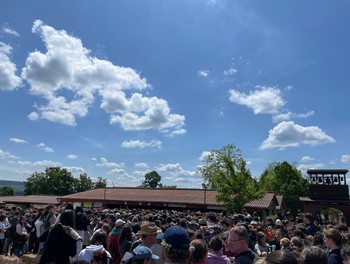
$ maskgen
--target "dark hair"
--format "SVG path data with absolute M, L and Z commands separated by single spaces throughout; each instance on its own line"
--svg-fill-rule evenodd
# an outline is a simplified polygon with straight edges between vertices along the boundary
M 192 241 L 190 245 L 190 249 L 192 258 L 192 262 L 195 263 L 199 262 L 200 260 L 204 260 L 208 252 L 208 250 L 204 240 L 200 239 L 196 239 Z
M 223 245 L 222 239 L 220 237 L 216 236 L 217 237 L 213 237 L 210 241 L 209 244 L 209 248 L 216 252 L 216 251 L 220 251 L 222 249 Z
M 94 245 L 98 244 L 103 245 L 104 248 L 107 248 L 107 234 L 103 231 L 96 231 L 93 235 L 90 240 L 90 244 L 93 245 Z
M 101 249 L 102 250 L 98 250 L 93 253 L 93 255 L 92 260 L 95 261 L 100 264 L 108 264 L 108 258 L 107 254 L 105 250 Z
M 130 241 L 132 241 L 132 228 L 130 226 L 126 225 L 125 225 L 122 230 L 119 238 L 120 243 L 125 240 Z
M 308 247 L 304 248 L 301 254 L 301 260 L 303 264 L 316 264 L 314 263 L 321 264 L 327 264 L 328 262 L 328 257 L 325 251 L 320 248 L 321 247 L 315 246 L 310 246 L 312 247 Z
M 63 225 L 73 227 L 71 228 L 75 228 L 75 214 L 73 210 L 66 210 L 61 213 L 59 222 Z
M 275 250 L 266 256 L 265 263 L 268 264 L 299 264 L 298 260 L 295 255 L 286 250 Z
M 324 230 L 324 234 L 327 239 L 329 239 L 333 240 L 334 244 L 338 247 L 342 247 L 343 238 L 342 237 L 339 231 L 335 229 Z

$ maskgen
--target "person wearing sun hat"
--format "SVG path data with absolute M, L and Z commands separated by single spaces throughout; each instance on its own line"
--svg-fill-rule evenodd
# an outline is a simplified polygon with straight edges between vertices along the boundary
M 189 246 L 191 241 L 189 236 L 186 230 L 179 226 L 172 226 L 165 231 L 164 234 L 157 236 L 163 240 L 163 246 L 165 250 L 164 259 L 165 257 L 165 264 L 176 263 L 182 264 L 183 263 L 187 263 L 190 257 L 190 253 Z
M 146 246 L 141 244 L 134 249 L 132 254 L 133 256 L 133 263 L 136 264 L 148 264 L 152 263 L 152 260 L 158 260 L 159 258 L 159 256 L 155 255 L 151 250 L 151 249 Z

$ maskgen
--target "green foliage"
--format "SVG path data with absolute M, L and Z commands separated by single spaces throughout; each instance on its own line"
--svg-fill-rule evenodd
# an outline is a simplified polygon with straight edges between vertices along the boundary
M 101 188 L 105 188 L 107 185 L 107 179 L 103 179 L 102 177 L 98 177 L 96 182 L 94 184 L 94 189 Z
M 25 182 L 24 191 L 26 195 L 38 194 L 59 195 L 65 195 L 85 191 L 96 188 L 104 188 L 107 184 L 107 180 L 100 177 L 98 179 L 95 183 L 88 177 L 86 173 L 80 175 L 78 179 L 73 177 L 72 173 L 63 168 L 57 167 L 50 167 L 45 169 L 45 172 L 34 172 Z
M 145 179 L 142 183 L 141 187 L 148 188 L 155 188 L 159 186 L 160 185 L 161 177 L 156 171 L 153 171 L 145 174 Z
M 2 186 L 4 187 L 0 187 L 0 196 L 13 196 L 15 193 L 14 189 L 8 186 Z
M 266 191 L 271 191 L 283 196 L 287 207 L 290 211 L 291 215 L 295 216 L 297 214 L 298 210 L 302 209 L 302 204 L 300 201 L 300 196 L 308 196 L 308 184 L 307 180 L 303 177 L 301 173 L 294 164 L 290 164 L 285 161 L 283 162 L 276 162 L 269 164 L 261 176 L 259 182 L 260 188 Z
M 198 169 L 198 172 L 202 174 L 204 181 L 203 186 L 219 191 L 215 199 L 219 202 L 223 202 L 227 211 L 229 212 L 240 211 L 243 209 L 243 205 L 249 201 L 262 197 L 263 193 L 259 190 L 257 181 L 253 179 L 250 172 L 246 167 L 246 162 L 243 158 L 240 150 L 234 144 L 230 144 L 218 150 L 214 150 L 203 159 L 205 164 Z
M 94 184 L 90 177 L 89 178 L 85 172 L 84 174 L 80 174 L 79 179 L 75 179 L 75 192 L 81 192 L 89 190 L 94 189 Z

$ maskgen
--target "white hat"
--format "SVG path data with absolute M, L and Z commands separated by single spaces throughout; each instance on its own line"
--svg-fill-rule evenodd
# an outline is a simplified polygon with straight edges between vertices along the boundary
M 115 226 L 119 226 L 118 227 L 125 224 L 126 222 L 121 219 L 118 219 L 117 221 L 116 219 Z

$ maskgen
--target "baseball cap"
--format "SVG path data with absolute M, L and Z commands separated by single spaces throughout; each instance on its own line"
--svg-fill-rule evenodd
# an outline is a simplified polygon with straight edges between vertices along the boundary
M 155 259 L 156 261 L 160 257 L 152 253 L 151 249 L 143 245 L 139 245 L 133 250 L 133 254 L 134 258 L 139 260 L 148 259 Z
M 185 248 L 189 247 L 190 242 L 190 238 L 186 230 L 183 228 L 179 226 L 173 226 L 169 228 L 168 228 L 160 238 L 165 240 L 166 243 L 170 245 L 174 248 L 177 249 L 181 248 Z
M 118 219 L 117 221 L 116 219 L 115 226 L 119 226 L 118 227 L 126 223 L 126 222 L 121 219 Z

